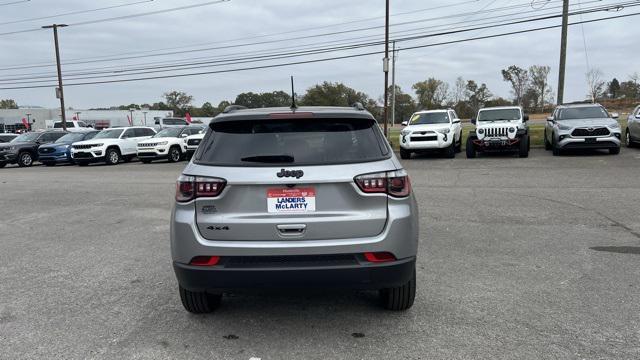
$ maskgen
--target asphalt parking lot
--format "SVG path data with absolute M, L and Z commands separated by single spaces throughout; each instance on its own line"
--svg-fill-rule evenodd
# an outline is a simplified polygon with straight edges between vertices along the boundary
M 0 359 L 163 358 L 240 359 L 385 359 L 640 359 L 640 149 L 626 149 L 618 156 L 596 153 L 558 157 L 534 148 L 529 159 L 491 155 L 468 161 L 463 155 L 451 160 L 427 156 L 404 162 L 420 204 L 421 242 L 418 265 L 418 293 L 414 307 L 405 313 L 386 312 L 377 306 L 375 293 L 348 291 L 271 291 L 245 292 L 226 296 L 219 311 L 207 316 L 190 315 L 181 307 L 169 254 L 169 221 L 175 179 L 186 163 L 122 164 L 117 166 L 6 168 L 0 170 Z

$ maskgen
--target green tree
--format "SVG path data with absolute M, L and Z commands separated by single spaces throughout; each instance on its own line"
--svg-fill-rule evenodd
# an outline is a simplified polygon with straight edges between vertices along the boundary
M 617 99 L 620 94 L 620 85 L 619 81 L 615 78 L 613 78 L 612 81 L 607 84 L 607 88 L 609 96 L 612 99 Z
M 476 82 L 472 80 L 467 81 L 466 91 L 467 103 L 473 115 L 477 114 L 478 110 L 493 96 L 485 84 L 483 82 L 479 87 Z
M 206 102 L 201 106 L 200 110 L 201 116 L 206 117 L 212 117 L 216 115 L 216 110 L 210 102 Z
M 258 93 L 249 92 L 238 94 L 233 104 L 249 107 L 247 108 L 277 107 L 291 106 L 291 99 L 290 95 L 283 91 L 272 91 L 274 92 Z
M 401 123 L 401 122 L 409 119 L 411 115 L 415 112 L 416 108 L 416 103 L 412 96 L 403 92 L 400 87 L 396 85 L 395 98 L 395 123 Z M 388 92 L 389 96 L 389 107 L 392 103 L 392 97 L 393 89 L 394 88 L 390 87 Z
M 193 100 L 193 96 L 189 95 L 184 92 L 175 90 L 162 94 L 166 102 L 166 106 L 172 110 L 176 116 L 184 116 L 191 106 Z
M 508 82 L 511 84 L 513 93 L 515 98 L 515 103 L 520 106 L 522 106 L 522 100 L 529 83 L 529 75 L 527 70 L 520 68 L 516 65 L 512 65 L 507 68 L 502 70 L 503 80 Z
M 322 84 L 318 84 L 308 89 L 305 94 L 301 99 L 300 104 L 308 106 L 352 106 L 358 101 L 380 121 L 380 117 L 375 115 L 379 113 L 378 104 L 366 94 L 349 87 L 341 83 L 322 82 Z
M 448 84 L 440 80 L 433 78 L 428 78 L 430 79 L 413 84 L 412 89 L 416 92 L 418 108 L 426 110 L 441 108 L 449 95 L 449 88 Z
M 18 109 L 18 105 L 15 100 L 11 99 L 0 99 L 0 109 Z

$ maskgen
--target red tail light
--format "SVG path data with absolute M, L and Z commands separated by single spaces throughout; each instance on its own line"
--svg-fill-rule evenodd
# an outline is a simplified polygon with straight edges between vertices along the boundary
M 190 265 L 199 266 L 214 266 L 218 264 L 220 260 L 220 256 L 196 256 L 190 261 Z
M 364 253 L 365 259 L 370 262 L 377 263 L 387 262 L 394 261 L 396 260 L 395 256 L 391 253 L 387 252 L 366 252 L 368 253 Z
M 391 196 L 396 197 L 405 197 L 409 195 L 411 190 L 410 180 L 405 170 L 394 171 L 377 173 L 360 175 L 355 178 L 355 181 L 361 190 L 366 193 L 386 193 Z
M 187 202 L 200 197 L 215 197 L 220 195 L 226 184 L 226 180 L 218 178 L 200 177 L 181 175 L 178 179 L 176 186 L 176 201 L 181 202 Z

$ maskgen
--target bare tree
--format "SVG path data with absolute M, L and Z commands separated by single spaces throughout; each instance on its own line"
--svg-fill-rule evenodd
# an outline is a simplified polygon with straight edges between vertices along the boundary
M 588 87 L 588 95 L 594 104 L 604 93 L 604 89 L 606 82 L 602 79 L 603 75 L 602 71 L 596 68 L 593 68 L 586 73 L 586 79 Z
M 456 78 L 455 87 L 453 94 L 453 99 L 454 105 L 456 105 L 460 102 L 464 100 L 465 100 L 466 83 L 465 80 L 461 77 Z
M 552 91 L 549 85 L 548 80 L 549 73 L 551 68 L 547 66 L 534 65 L 529 68 L 529 72 L 531 79 L 531 88 L 534 89 L 537 95 L 538 103 L 541 112 L 544 112 L 544 107 L 546 103 L 546 99 L 552 97 Z
M 522 106 L 522 100 L 528 86 L 529 80 L 529 75 L 526 69 L 522 69 L 515 65 L 512 65 L 507 68 L 502 70 L 503 79 L 511 84 L 515 99 L 517 105 Z

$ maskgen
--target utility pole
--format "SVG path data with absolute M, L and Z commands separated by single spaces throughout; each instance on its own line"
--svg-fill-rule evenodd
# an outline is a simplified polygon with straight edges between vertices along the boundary
M 69 25 L 63 24 L 55 24 L 51 25 L 41 27 L 47 29 L 53 29 L 55 49 L 57 66 L 58 82 L 58 87 L 56 93 L 57 97 L 60 99 L 61 109 L 61 115 L 63 130 L 65 131 L 67 130 L 66 121 L 63 86 L 62 80 L 61 65 L 59 48 L 58 35 L 57 31 L 58 27 L 66 27 Z
M 563 0 L 563 12 L 562 23 L 561 40 L 560 55 L 559 72 L 558 89 L 557 104 L 560 105 L 563 103 L 565 80 L 566 56 L 567 45 L 568 27 L 569 0 Z
M 385 28 L 385 56 L 383 62 L 383 69 L 385 77 L 384 102 L 384 131 L 385 137 L 389 137 L 388 130 L 388 93 L 389 53 L 389 0 L 386 0 L 386 5 Z
M 391 113 L 391 126 L 393 127 L 395 125 L 395 121 L 396 89 L 395 73 L 396 63 L 396 55 L 395 40 L 391 43 L 393 44 L 392 55 L 392 90 Z

